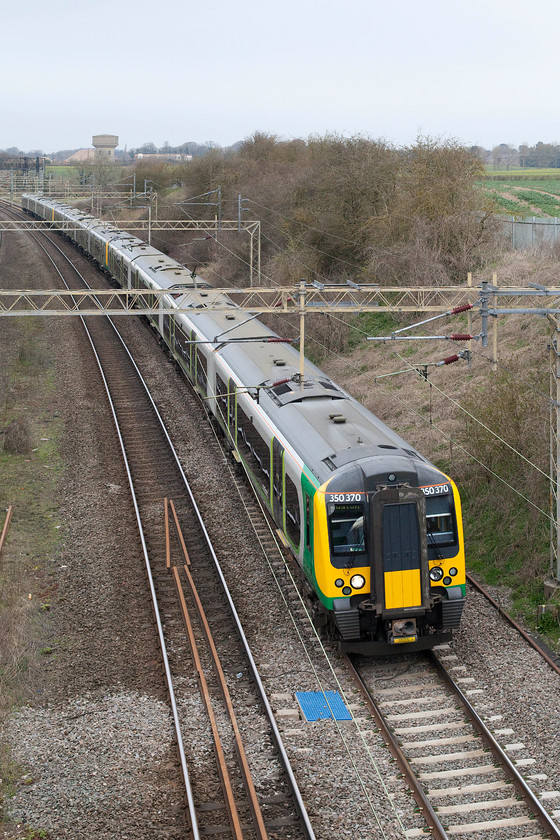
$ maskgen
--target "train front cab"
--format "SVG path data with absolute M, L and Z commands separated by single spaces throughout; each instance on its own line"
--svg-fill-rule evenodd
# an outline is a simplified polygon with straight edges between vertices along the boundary
M 459 626 L 465 596 L 464 551 L 459 496 L 452 481 L 418 488 L 405 483 L 389 486 L 379 485 L 371 492 L 328 492 L 328 484 L 319 489 L 315 499 L 315 583 L 317 592 L 339 633 L 343 650 L 374 654 L 429 648 L 449 639 L 452 630 Z

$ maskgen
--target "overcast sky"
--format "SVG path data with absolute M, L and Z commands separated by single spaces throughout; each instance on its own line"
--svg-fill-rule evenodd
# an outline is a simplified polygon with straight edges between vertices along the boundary
M 46 152 L 90 146 L 93 133 L 118 134 L 120 148 L 134 148 L 145 142 L 176 145 L 191 140 L 227 146 L 260 130 L 286 139 L 330 132 L 383 138 L 398 145 L 412 144 L 418 135 L 455 139 L 489 148 L 501 142 L 560 141 L 560 119 L 557 90 L 560 25 L 560 0 L 465 0 L 285 0 L 275 3 L 253 0 L 96 0 L 90 3 L 65 0 L 0 0 L 2 28 L 0 106 L 0 148 L 40 149 Z

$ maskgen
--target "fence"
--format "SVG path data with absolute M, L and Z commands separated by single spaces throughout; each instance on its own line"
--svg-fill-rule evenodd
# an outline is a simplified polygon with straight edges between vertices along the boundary
M 504 234 L 509 239 L 514 249 L 520 250 L 535 247 L 545 243 L 553 245 L 560 240 L 560 219 L 556 218 L 527 217 L 520 219 L 513 216 L 497 216 Z

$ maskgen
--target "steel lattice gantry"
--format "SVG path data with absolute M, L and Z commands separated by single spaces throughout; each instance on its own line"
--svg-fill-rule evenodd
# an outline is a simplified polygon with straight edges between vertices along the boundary
M 267 287 L 208 289 L 185 288 L 189 306 L 166 306 L 163 300 L 170 290 L 154 290 L 112 289 L 75 291 L 59 290 L 18 290 L 0 289 L 0 316 L 125 315 L 195 313 L 199 311 L 231 311 L 231 302 L 242 310 L 256 314 L 292 314 L 300 318 L 300 349 L 303 355 L 304 320 L 306 315 L 373 312 L 453 314 L 452 310 L 470 305 L 480 317 L 480 330 L 477 336 L 485 347 L 488 342 L 488 325 L 491 324 L 493 362 L 497 362 L 497 333 L 498 317 L 504 315 L 537 315 L 549 318 L 552 324 L 550 375 L 551 383 L 550 407 L 551 417 L 551 490 L 550 495 L 551 545 L 551 578 L 560 583 L 560 288 L 502 287 L 485 282 L 477 287 L 471 285 L 431 287 L 327 286 L 302 283 L 289 287 Z M 388 342 L 397 336 L 388 335 L 382 338 Z

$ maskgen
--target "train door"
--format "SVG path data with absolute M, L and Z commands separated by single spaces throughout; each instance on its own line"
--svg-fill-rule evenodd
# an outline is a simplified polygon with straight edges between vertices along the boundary
M 284 482 L 283 475 L 284 467 L 283 462 L 284 448 L 275 437 L 273 439 L 273 453 L 272 488 L 272 507 L 274 518 L 278 525 L 284 530 L 284 521 L 283 517 L 284 501 Z
M 370 546 L 371 577 L 373 585 L 372 599 L 385 617 L 390 618 L 393 611 L 409 610 L 413 614 L 420 614 L 429 606 L 429 589 L 425 505 L 425 497 L 422 489 L 402 486 L 384 488 L 373 494 L 370 503 L 370 518 L 372 534 Z

